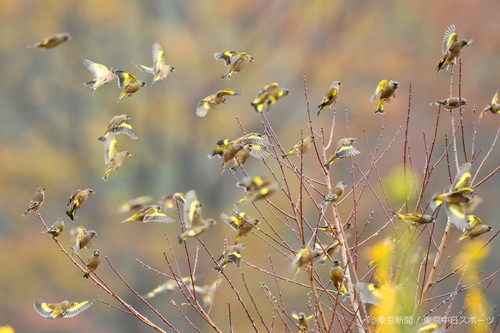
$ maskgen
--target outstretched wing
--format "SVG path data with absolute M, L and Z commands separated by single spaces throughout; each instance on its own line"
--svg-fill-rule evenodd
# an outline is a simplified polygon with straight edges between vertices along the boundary
M 442 53 L 444 54 L 449 50 L 450 46 L 457 42 L 458 40 L 458 35 L 456 31 L 456 28 L 454 24 L 452 24 L 446 28 L 443 38 L 442 47 Z

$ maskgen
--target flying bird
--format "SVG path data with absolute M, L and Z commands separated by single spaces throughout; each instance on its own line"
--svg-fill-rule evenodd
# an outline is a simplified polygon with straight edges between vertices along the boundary
M 229 51 L 219 53 L 214 53 L 215 60 L 224 60 L 226 66 L 229 66 L 225 74 L 221 76 L 221 79 L 231 79 L 232 74 L 239 72 L 246 67 L 250 63 L 254 61 L 253 57 L 245 52 Z
M 456 64 L 456 59 L 459 55 L 463 47 L 471 44 L 474 40 L 458 40 L 458 36 L 455 25 L 453 24 L 446 28 L 443 38 L 442 46 L 442 50 L 443 56 L 439 62 L 438 66 L 436 68 L 437 73 L 444 69 L 448 69 L 454 64 Z
M 133 74 L 124 71 L 113 69 L 112 72 L 118 79 L 118 85 L 120 89 L 122 89 L 117 102 L 119 102 L 126 96 L 131 97 L 135 93 L 142 87 L 145 85 L 145 81 L 137 80 Z
M 83 65 L 92 73 L 93 79 L 83 84 L 85 86 L 90 86 L 93 93 L 100 87 L 109 83 L 113 81 L 116 77 L 113 73 L 113 68 L 109 69 L 104 65 L 90 61 L 86 59 L 83 61 Z
M 72 40 L 71 39 L 71 35 L 68 33 L 57 33 L 43 39 L 42 41 L 36 43 L 29 47 L 35 48 L 50 49 L 51 49 L 57 46 L 66 41 Z
M 390 102 L 391 97 L 396 98 L 395 91 L 399 86 L 399 82 L 391 80 L 390 81 L 386 80 L 381 80 L 378 85 L 375 92 L 372 96 L 370 100 L 372 103 L 378 96 L 379 100 L 375 114 L 380 113 L 384 114 L 384 108 L 385 102 Z
M 91 300 L 90 301 L 76 302 L 63 301 L 59 303 L 48 303 L 40 301 L 34 302 L 34 307 L 37 313 L 43 317 L 49 319 L 70 318 L 75 316 L 79 314 L 90 307 L 95 301 Z
M 167 62 L 164 50 L 158 42 L 155 42 L 152 47 L 153 67 L 150 67 L 142 65 L 136 64 L 135 67 L 144 72 L 150 73 L 150 74 L 154 75 L 152 85 L 157 82 L 166 79 L 169 74 L 176 69 L 172 66 L 167 64 Z
M 205 117 L 208 112 L 216 106 L 220 104 L 225 102 L 225 96 L 241 95 L 243 91 L 235 89 L 229 89 L 227 90 L 220 90 L 216 93 L 208 96 L 202 99 L 198 104 L 196 110 L 196 115 L 199 117 Z

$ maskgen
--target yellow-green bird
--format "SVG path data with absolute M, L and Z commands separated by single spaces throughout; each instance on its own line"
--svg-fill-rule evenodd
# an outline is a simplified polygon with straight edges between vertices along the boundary
M 158 203 L 164 208 L 165 212 L 169 212 L 174 209 L 177 208 L 178 197 L 184 197 L 184 194 L 179 192 L 174 192 L 176 193 L 171 193 L 163 197 Z
M 57 33 L 49 36 L 45 38 L 41 41 L 36 43 L 29 47 L 35 48 L 50 49 L 55 47 L 66 41 L 68 41 L 72 39 L 70 34 L 65 32 L 63 33 Z
M 243 198 L 239 200 L 236 204 L 239 204 L 243 202 L 253 202 L 264 199 L 281 189 L 281 185 L 277 182 L 269 180 L 259 176 L 253 177 L 246 177 L 241 182 L 236 185 L 245 188 L 247 195 Z
M 221 220 L 230 225 L 234 230 L 238 231 L 237 238 L 236 236 L 235 243 L 237 243 L 241 238 L 241 237 L 245 236 L 259 223 L 259 219 L 250 218 L 250 216 L 244 212 L 243 212 L 236 207 L 234 207 L 232 213 L 230 216 L 224 213 L 220 215 Z
M 335 81 L 331 84 L 330 88 L 326 94 L 323 98 L 319 106 L 318 107 L 317 116 L 319 116 L 323 109 L 332 105 L 337 99 L 340 87 L 343 84 L 339 81 Z
M 356 288 L 360 296 L 362 302 L 366 304 L 370 304 L 377 305 L 380 303 L 384 296 L 384 289 L 381 285 L 374 283 L 370 283 L 360 282 L 356 284 Z
M 216 106 L 220 104 L 225 102 L 225 96 L 241 95 L 243 91 L 235 89 L 230 89 L 226 90 L 221 90 L 214 94 L 208 96 L 202 99 L 198 104 L 196 110 L 196 115 L 199 117 L 205 117 L 208 112 Z
M 340 250 L 340 242 L 337 240 L 336 240 L 325 248 L 324 254 L 319 261 L 319 264 L 325 264 L 327 259 L 331 261 L 333 260 L 333 257 L 337 255 Z
M 183 277 L 177 280 L 173 279 L 168 280 L 165 282 L 159 285 L 151 291 L 144 295 L 143 296 L 144 298 L 149 299 L 154 297 L 161 293 L 174 291 L 174 290 L 178 288 L 179 285 L 191 285 L 192 281 L 191 277 Z M 192 280 L 196 280 L 195 276 Z
M 224 146 L 223 151 L 222 160 L 223 158 L 222 167 L 222 172 L 224 172 L 225 168 L 229 162 L 230 163 L 233 160 L 238 152 L 243 149 L 244 145 L 243 144 L 239 144 L 234 141 L 229 141 L 227 145 Z
M 42 301 L 38 301 L 34 302 L 34 308 L 38 314 L 45 318 L 51 319 L 68 318 L 73 317 L 79 314 L 90 307 L 94 302 L 93 300 L 88 300 L 90 301 L 76 302 L 63 301 L 59 303 L 47 303 Z
M 111 161 L 116 155 L 120 150 L 120 147 L 118 141 L 113 133 L 111 133 L 107 135 L 106 140 L 104 143 L 104 158 L 105 164 L 109 164 Z
M 332 190 L 332 192 L 325 196 L 324 200 L 320 203 L 319 204 L 319 208 L 323 208 L 330 203 L 337 202 L 343 194 L 346 186 L 346 183 L 340 180 Z
M 87 270 L 83 276 L 83 277 L 88 279 L 88 278 L 90 275 L 90 273 L 95 271 L 98 267 L 100 263 L 100 255 L 99 250 L 94 250 L 93 254 L 88 260 L 86 264 Z
M 242 167 L 250 157 L 253 147 L 258 147 L 258 149 L 262 149 L 262 146 L 251 144 L 245 144 L 241 150 L 237 152 L 237 153 L 231 162 L 234 164 L 232 165 L 231 170 L 235 171 L 238 167 Z
M 432 216 L 428 215 L 421 214 L 415 213 L 400 214 L 400 213 L 393 212 L 394 215 L 399 219 L 411 226 L 417 226 L 435 222 L 435 220 Z
M 182 244 L 188 238 L 197 236 L 204 232 L 208 228 L 216 224 L 216 221 L 212 219 L 203 219 L 201 209 L 201 202 L 197 198 L 195 190 L 191 190 L 186 193 L 185 197 L 184 210 L 184 218 L 183 223 L 185 231 L 178 236 L 179 244 Z
M 340 261 L 337 259 L 333 260 L 329 273 L 329 274 L 332 284 L 334 285 L 341 295 L 343 295 L 347 294 L 347 290 L 343 283 L 344 277 L 344 273 L 343 269 L 340 265 Z
M 82 249 L 86 248 L 90 246 L 93 238 L 97 236 L 97 232 L 94 230 L 87 230 L 83 227 L 78 233 L 75 240 L 75 244 L 72 248 L 73 252 L 73 254 L 79 254 L 80 249 Z
M 254 157 L 259 159 L 263 158 L 267 158 L 269 156 L 268 147 L 271 145 L 267 136 L 259 133 L 248 133 L 240 137 L 233 141 L 237 144 L 250 145 L 246 148 L 250 150 L 250 155 Z
M 309 135 L 293 146 L 291 150 L 287 153 L 282 155 L 281 158 L 285 158 L 286 156 L 295 155 L 301 155 L 309 151 L 312 146 L 315 139 L 314 135 Z
M 483 234 L 492 230 L 492 227 L 488 225 L 484 225 L 482 224 L 482 220 L 478 217 L 474 215 L 470 214 L 467 214 L 467 220 L 468 226 L 465 230 L 461 236 L 457 241 L 458 242 L 468 238 L 469 239 L 473 239 Z
M 370 100 L 372 103 L 378 96 L 379 100 L 375 114 L 380 113 L 384 114 L 384 108 L 385 102 L 390 102 L 390 97 L 396 97 L 395 92 L 399 86 L 399 82 L 391 80 L 381 80 L 378 85 L 375 92 L 372 96 Z
M 270 106 L 276 102 L 283 97 L 289 95 L 289 90 L 285 88 L 279 88 L 279 85 L 276 81 L 272 83 L 267 85 L 260 89 L 255 99 L 250 103 L 254 108 L 256 112 L 261 113 L 265 111 L 269 111 Z
M 126 96 L 130 97 L 142 87 L 145 85 L 145 81 L 137 80 L 133 74 L 124 71 L 113 69 L 113 73 L 118 79 L 118 85 L 120 89 L 122 89 L 117 102 L 119 102 Z
M 243 69 L 250 63 L 254 61 L 253 57 L 245 52 L 229 51 L 219 53 L 214 53 L 215 60 L 224 60 L 226 66 L 229 66 L 225 74 L 221 76 L 221 79 L 231 79 L 232 74 L 239 72 Z
M 118 207 L 117 211 L 120 213 L 128 212 L 132 210 L 139 209 L 141 209 L 148 204 L 153 201 L 153 197 L 149 195 L 144 195 L 146 196 L 140 196 L 127 201 Z
M 79 189 L 77 190 L 71 195 L 67 205 L 68 208 L 66 212 L 67 216 L 72 220 L 74 220 L 75 214 L 78 209 L 82 207 L 90 196 L 95 193 L 92 189 L 88 188 L 90 189 L 85 189 L 83 190 Z
M 127 158 L 133 155 L 131 153 L 127 151 L 123 151 L 123 152 L 116 153 L 110 161 L 108 166 L 105 170 L 104 174 L 102 178 L 103 181 L 107 181 L 108 178 L 111 173 L 119 169 L 123 164 L 126 158 Z
M 109 83 L 113 81 L 116 77 L 113 73 L 113 68 L 109 69 L 104 65 L 97 63 L 91 61 L 87 59 L 83 59 L 83 65 L 92 73 L 93 79 L 83 84 L 85 86 L 90 86 L 93 93 L 100 87 Z
M 111 133 L 116 134 L 124 134 L 128 136 L 134 140 L 138 138 L 130 123 L 131 117 L 127 114 L 120 114 L 112 117 L 107 126 L 105 131 L 102 136 L 99 137 L 98 140 L 105 142 Z
M 45 197 L 45 191 L 46 191 L 44 187 L 38 187 L 36 191 L 28 205 L 27 210 L 20 215 L 23 216 L 27 216 L 27 214 L 31 211 L 38 213 L 38 212 L 40 208 L 43 204 Z
M 152 47 L 153 67 L 143 66 L 145 65 L 136 64 L 135 67 L 140 70 L 154 75 L 152 85 L 157 82 L 166 79 L 169 74 L 176 69 L 172 66 L 167 64 L 166 56 L 164 50 L 158 42 L 155 42 Z
M 467 99 L 462 97 L 463 98 L 455 97 L 451 97 L 442 100 L 438 100 L 432 103 L 430 103 L 430 106 L 433 106 L 440 105 L 444 107 L 449 110 L 451 110 L 467 104 Z
M 335 150 L 327 162 L 324 166 L 327 170 L 329 170 L 331 166 L 331 165 L 336 159 L 348 157 L 353 156 L 360 154 L 360 150 L 359 152 L 353 145 L 356 142 L 354 138 L 343 138 L 338 141 L 337 146 Z
M 302 332 L 308 332 L 309 322 L 314 316 L 315 315 L 306 316 L 305 313 L 301 312 L 298 313 L 294 312 L 291 315 L 293 319 L 297 320 L 298 325 L 300 326 L 299 331 L 299 333 Z
M 499 94 L 499 93 L 498 89 L 491 101 L 490 105 L 486 106 L 482 111 L 480 114 L 479 118 L 482 119 L 484 115 L 488 112 L 490 112 L 494 114 L 500 114 Z
M 243 244 L 234 244 L 236 245 L 229 246 L 223 251 L 222 255 L 218 258 L 216 262 L 217 264 L 214 268 L 214 270 L 218 271 L 222 271 L 227 265 L 227 264 L 231 262 L 234 263 L 239 269 L 241 266 L 241 252 L 245 249 L 245 245 Z
M 43 233 L 47 233 L 50 234 L 55 237 L 58 237 L 62 232 L 64 230 L 65 224 L 63 219 L 58 219 L 57 221 L 50 226 L 47 230 L 43 231 Z
M 317 245 L 319 244 L 315 244 L 315 248 L 313 249 L 308 248 L 304 248 L 298 251 L 296 255 L 296 257 L 292 263 L 296 266 L 296 273 L 297 273 L 304 267 L 311 265 L 313 261 L 320 257 L 322 253 L 322 249 Z
M 458 40 L 458 36 L 455 25 L 453 24 L 446 28 L 443 39 L 442 46 L 442 52 L 443 56 L 439 62 L 438 66 L 436 68 L 437 73 L 446 68 L 447 69 L 452 65 L 456 63 L 456 59 L 459 55 L 461 50 L 464 46 L 470 45 L 474 40 Z
M 144 207 L 134 214 L 128 218 L 119 223 L 134 222 L 140 222 L 144 223 L 153 222 L 158 222 L 169 223 L 174 222 L 174 219 L 161 212 L 161 207 L 158 205 L 151 205 Z

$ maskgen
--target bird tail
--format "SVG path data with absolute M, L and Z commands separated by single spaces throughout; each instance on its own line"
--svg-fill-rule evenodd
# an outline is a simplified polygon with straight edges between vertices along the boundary
M 26 210 L 26 211 L 21 214 L 21 216 L 27 216 L 29 212 L 29 209 Z
M 67 216 L 73 221 L 74 221 L 74 211 L 70 209 L 66 211 Z
M 322 104 L 318 106 L 317 116 L 318 116 L 319 118 L 320 114 L 325 107 L 325 106 L 326 105 Z
M 384 100 L 383 102 L 382 100 L 378 102 L 377 111 L 376 109 L 375 114 L 382 113 L 383 115 L 384 111 Z
M 83 276 L 83 278 L 84 278 L 88 279 L 90 274 L 90 271 L 86 272 Z
M 229 71 L 223 75 L 222 74 L 221 79 L 226 79 L 226 77 L 229 81 L 230 80 L 232 75 L 233 71 L 229 70 L 231 71 Z
M 288 154 L 285 154 L 281 155 L 282 160 L 283 159 L 288 156 L 292 154 L 286 153 Z

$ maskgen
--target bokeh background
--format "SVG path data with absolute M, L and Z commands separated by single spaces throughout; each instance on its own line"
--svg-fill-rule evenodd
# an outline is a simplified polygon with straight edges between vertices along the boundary
M 373 149 L 384 125 L 383 148 L 406 119 L 410 82 L 412 86 L 411 155 L 415 173 L 420 177 L 424 163 L 422 132 L 430 137 L 434 130 L 436 109 L 428 103 L 449 96 L 449 73 L 435 74 L 434 69 L 440 59 L 443 32 L 449 24 L 456 24 L 460 38 L 475 39 L 462 53 L 462 95 L 469 100 L 464 116 L 469 152 L 473 121 L 500 86 L 500 39 L 499 2 L 495 0 L 395 1 L 249 0 L 227 1 L 122 0 L 38 1 L 0 1 L 1 108 L 0 133 L 0 182 L 2 189 L 0 204 L 0 324 L 10 324 L 19 332 L 148 332 L 152 330 L 132 317 L 98 303 L 74 319 L 54 321 L 44 320 L 33 311 L 33 300 L 55 301 L 100 298 L 112 301 L 68 261 L 42 229 L 35 215 L 20 217 L 37 186 L 47 187 L 46 201 L 41 211 L 48 223 L 65 216 L 67 197 L 78 188 L 92 188 L 97 193 L 88 200 L 74 223 L 66 219 L 66 226 L 83 225 L 99 233 L 93 247 L 109 257 L 130 283 L 142 294 L 162 282 L 163 278 L 139 265 L 136 258 L 162 271 L 168 272 L 162 252 L 170 254 L 164 232 L 174 241 L 180 225 L 118 225 L 126 217 L 115 210 L 125 200 L 148 193 L 158 198 L 171 192 L 195 189 L 204 207 L 204 216 L 217 218 L 223 211 L 229 213 L 233 203 L 243 195 L 228 172 L 220 176 L 220 161 L 206 158 L 219 138 L 236 138 L 243 134 L 236 117 L 246 130 L 263 132 L 260 116 L 253 111 L 250 102 L 261 87 L 275 80 L 292 93 L 272 107 L 268 117 L 283 145 L 290 148 L 308 128 L 303 82 L 305 74 L 315 129 L 331 127 L 331 110 L 326 109 L 318 119 L 314 109 L 334 79 L 343 82 L 338 102 L 334 141 L 348 135 L 359 138 L 361 154 L 355 160 L 366 171 L 370 162 L 364 137 Z M 112 115 L 128 113 L 140 139 L 120 138 L 120 146 L 134 154 L 105 184 L 100 178 L 104 170 L 102 143 L 97 140 Z M 82 64 L 83 58 L 134 73 L 149 84 L 132 97 L 116 103 L 119 93 L 116 82 L 92 92 L 81 84 L 92 77 Z M 259 240 L 248 237 L 244 259 L 269 270 L 269 255 L 285 277 L 293 278 L 290 261 Z M 227 331 L 227 302 L 231 302 L 236 332 L 251 331 L 234 295 L 227 285 L 221 287 L 211 312 L 215 322 Z M 151 64 L 151 45 L 157 41 L 164 47 L 169 62 L 177 69 L 166 80 L 150 88 L 151 76 L 137 71 L 133 64 Z M 226 69 L 212 54 L 228 50 L 248 51 L 256 60 L 229 81 L 219 79 Z M 498 175 L 478 188 L 484 201 L 479 210 L 482 218 L 498 230 Z M 380 79 L 398 80 L 400 84 L 396 99 L 386 106 L 387 117 L 373 116 L 375 104 L 368 101 Z M 201 119 L 194 114 L 198 100 L 223 88 L 244 90 L 244 95 L 231 98 Z M 499 117 L 488 114 L 474 132 L 476 149 L 486 155 L 499 126 Z M 402 161 L 402 135 L 379 165 L 381 178 L 393 185 L 401 176 L 394 171 Z M 183 332 L 192 331 L 169 301 L 183 302 L 179 294 L 162 294 L 151 302 Z M 119 294 L 159 324 L 154 315 L 118 281 L 105 262 L 98 272 Z M 368 195 L 358 206 L 360 224 L 374 211 L 367 233 L 374 232 L 388 219 Z M 222 251 L 224 237 L 232 241 L 233 231 L 221 222 L 201 236 L 215 256 Z M 288 311 L 307 311 L 307 290 L 282 285 Z M 275 283 L 273 279 L 244 266 L 245 273 L 255 282 L 250 286 L 265 314 L 272 309 L 257 282 Z M 26 47 L 52 33 L 68 31 L 74 39 L 48 51 Z M 200 284 L 211 283 L 215 276 L 209 256 L 201 250 L 197 268 Z M 444 166 L 439 168 L 424 201 L 448 184 Z M 445 111 L 440 122 L 437 149 L 444 151 L 444 134 L 450 135 L 449 116 Z M 493 242 L 491 254 L 483 271 L 485 277 L 498 269 L 498 245 Z M 498 166 L 499 151 L 496 146 L 479 175 L 479 180 Z M 305 160 L 305 173 L 320 178 L 320 164 L 312 154 Z M 351 179 L 349 163 L 339 164 L 331 176 L 334 184 L 339 179 Z M 278 222 L 276 227 L 293 248 L 301 248 L 295 234 Z M 270 175 L 261 162 L 253 159 L 246 164 L 247 173 Z M 494 280 L 486 295 L 492 307 L 500 301 L 499 284 Z M 436 294 L 454 290 L 458 279 L 450 278 Z M 305 202 L 306 217 L 318 218 L 311 200 Z M 182 248 L 173 247 L 182 268 L 187 272 Z M 205 332 L 209 329 L 187 306 L 193 321 Z M 231 266 L 228 271 L 241 287 L 239 270 Z M 341 214 L 350 214 L 353 200 L 340 207 Z M 276 195 L 277 203 L 291 210 L 283 195 Z M 449 257 L 461 246 L 450 241 Z M 438 228 L 444 228 L 445 218 L 441 213 Z M 68 234 L 59 237 L 69 247 Z M 198 243 L 193 241 L 188 245 L 194 251 Z M 461 234 L 453 229 L 453 239 Z M 458 300 L 454 310 L 462 308 Z M 92 250 L 81 253 L 86 258 Z

